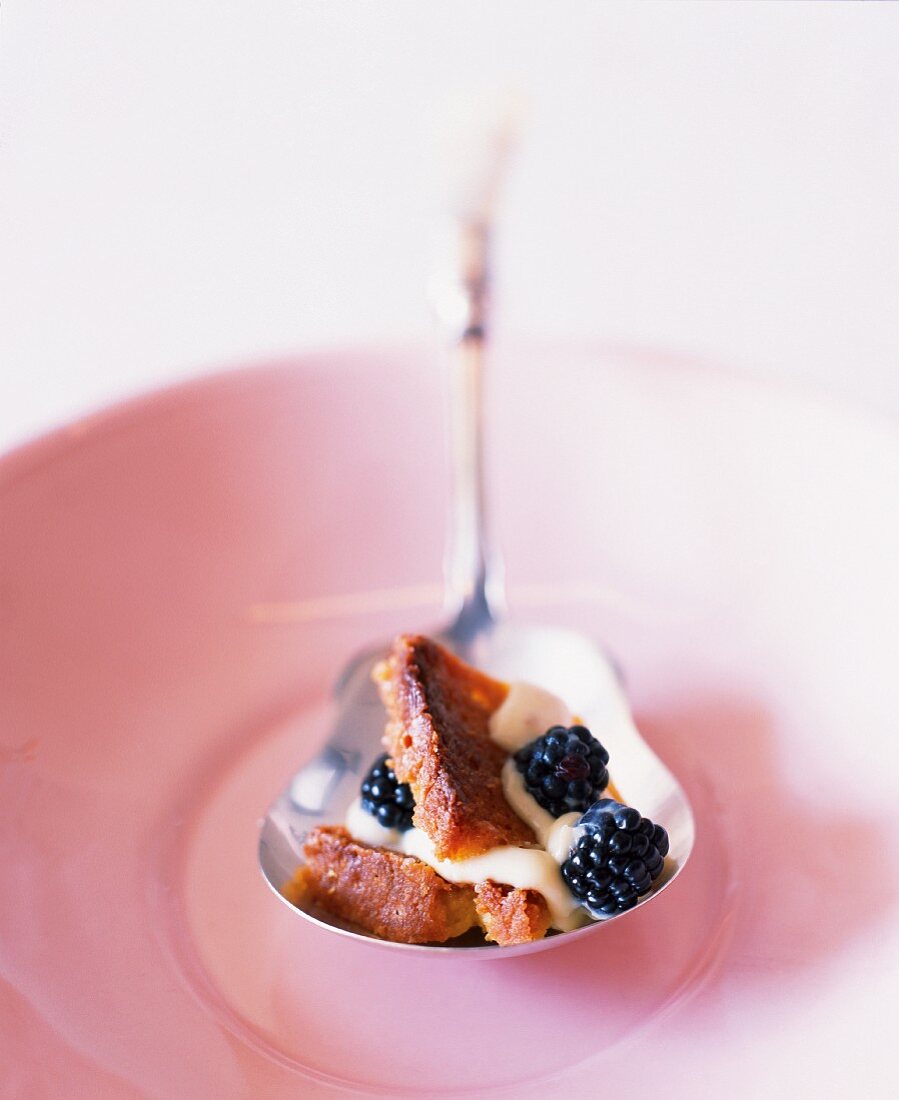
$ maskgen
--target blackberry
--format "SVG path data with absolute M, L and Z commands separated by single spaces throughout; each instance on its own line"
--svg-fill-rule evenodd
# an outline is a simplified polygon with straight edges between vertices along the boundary
M 647 893 L 662 873 L 664 858 L 669 848 L 668 835 L 664 828 L 641 816 L 637 810 L 607 798 L 598 801 L 585 813 L 577 824 L 577 828 L 584 830 L 561 867 L 562 876 L 574 896 L 598 917 L 612 916 L 635 906 L 639 897 Z
M 515 764 L 524 777 L 525 787 L 538 803 L 555 818 L 572 811 L 585 811 L 607 786 L 610 777 L 606 766 L 609 760 L 609 754 L 584 726 L 576 725 L 571 727 L 555 726 L 549 729 L 546 734 L 523 747 L 514 756 Z
M 387 754 L 382 754 L 375 761 L 363 779 L 361 786 L 361 805 L 364 810 L 376 817 L 382 826 L 404 832 L 412 827 L 412 816 L 415 804 L 411 789 L 408 784 L 398 782 L 394 771 Z

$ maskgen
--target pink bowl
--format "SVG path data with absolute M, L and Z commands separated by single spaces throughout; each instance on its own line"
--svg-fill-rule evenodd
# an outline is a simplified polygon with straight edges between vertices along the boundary
M 272 797 L 325 734 L 331 681 L 356 646 L 438 620 L 445 492 L 439 369 L 417 351 L 324 354 L 210 377 L 89 417 L 11 455 L 0 464 L 0 939 L 2 1074 L 13 1095 L 281 1097 L 341 1093 L 553 1096 L 612 1090 L 634 1095 L 748 1095 L 844 1089 L 863 1095 L 890 1082 L 888 1022 L 899 1005 L 889 974 L 899 955 L 895 916 L 899 614 L 899 440 L 894 430 L 810 398 L 661 356 L 615 350 L 554 347 L 501 352 L 493 374 L 492 472 L 511 606 L 518 617 L 580 627 L 605 640 L 621 659 L 645 735 L 683 782 L 697 813 L 698 847 L 682 878 L 652 906 L 584 943 L 521 959 L 447 966 L 350 945 L 292 916 L 267 890 L 256 867 L 256 824 Z

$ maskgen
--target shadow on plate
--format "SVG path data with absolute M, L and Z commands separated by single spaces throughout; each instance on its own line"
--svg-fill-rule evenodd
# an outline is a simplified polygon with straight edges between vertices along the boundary
M 680 881 L 651 907 L 582 944 L 525 960 L 528 982 L 556 981 L 594 1001 L 598 990 L 619 1004 L 640 995 L 636 988 L 659 985 L 659 974 L 666 974 L 667 1001 L 700 988 L 703 978 L 713 973 L 733 991 L 767 982 L 782 984 L 795 972 L 822 964 L 877 927 L 897 899 L 897 883 L 883 859 L 891 834 L 887 824 L 836 798 L 830 805 L 808 803 L 791 791 L 788 778 L 780 771 L 772 722 L 764 710 L 750 702 L 721 698 L 663 715 L 638 714 L 638 725 L 654 749 L 677 771 L 693 804 L 697 825 L 696 850 Z M 677 956 L 683 968 L 679 982 L 671 983 L 670 960 Z

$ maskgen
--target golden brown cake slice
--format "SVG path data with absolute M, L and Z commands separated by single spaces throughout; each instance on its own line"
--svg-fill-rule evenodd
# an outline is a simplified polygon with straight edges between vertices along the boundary
M 535 890 L 515 888 L 486 881 L 475 886 L 475 906 L 478 918 L 487 938 L 503 947 L 543 938 L 550 926 L 550 915 L 548 906 L 542 894 Z
M 473 888 L 469 885 L 455 885 L 444 880 L 429 866 L 416 858 L 357 843 L 344 828 L 326 826 L 312 830 L 304 845 L 305 862 L 284 892 L 289 901 L 311 901 L 325 910 L 386 940 L 408 943 L 440 943 L 462 934 L 477 922 Z
M 400 635 L 395 641 L 389 657 L 374 672 L 389 717 L 383 742 L 391 757 L 398 780 L 410 784 L 416 802 L 413 823 L 430 837 L 439 859 L 461 860 L 502 845 L 527 846 L 536 843 L 535 833 L 509 806 L 502 789 L 501 772 L 508 753 L 489 737 L 488 719 L 504 700 L 509 688 L 468 665 L 423 635 Z
M 448 883 L 426 864 L 415 857 L 357 843 L 342 826 L 322 826 L 311 831 L 304 845 L 305 863 L 283 891 L 289 901 L 315 905 L 342 920 L 390 941 L 408 943 L 440 943 L 455 938 L 479 924 L 488 940 L 507 946 L 544 937 L 550 923 L 546 900 L 537 892 L 486 882 L 476 885 Z

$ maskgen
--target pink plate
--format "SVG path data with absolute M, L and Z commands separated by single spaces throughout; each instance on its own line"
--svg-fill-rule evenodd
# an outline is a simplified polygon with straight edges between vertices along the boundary
M 615 650 L 647 739 L 683 782 L 697 812 L 697 848 L 683 876 L 655 904 L 585 940 L 538 955 L 482 962 L 409 959 L 335 937 L 294 916 L 267 890 L 256 865 L 257 822 L 267 805 L 327 731 L 329 684 L 356 646 L 438 621 L 444 490 L 440 371 L 416 352 L 331 354 L 214 376 L 87 418 L 9 456 L 0 465 L 0 1064 L 5 1096 L 287 1097 L 362 1094 L 559 1096 L 886 1095 L 897 1091 L 891 1022 L 899 1009 L 896 828 L 899 692 L 899 439 L 892 429 L 815 400 L 679 361 L 610 349 L 532 348 L 500 355 L 492 377 L 494 494 L 515 616 L 587 629 Z

